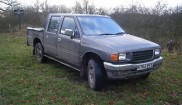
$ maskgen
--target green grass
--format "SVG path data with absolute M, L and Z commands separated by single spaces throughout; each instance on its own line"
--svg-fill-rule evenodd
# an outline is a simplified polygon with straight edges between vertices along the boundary
M 26 46 L 26 37 L 17 37 L 5 35 L 0 35 L 0 105 L 5 105 L 9 104 L 14 105 L 46 105 L 69 104 L 67 105 L 78 104 L 84 105 L 86 104 L 91 105 L 95 104 L 104 105 L 109 105 L 144 104 L 149 105 L 153 104 L 157 105 L 170 104 L 182 104 L 182 55 L 175 55 L 171 54 L 163 53 L 164 60 L 163 64 L 159 70 L 154 72 L 149 76 L 148 80 L 135 80 L 135 79 L 124 81 L 110 81 L 106 87 L 102 91 L 98 92 L 92 90 L 88 87 L 87 82 L 82 80 L 79 76 L 79 72 L 75 71 L 53 61 L 49 60 L 44 64 L 37 63 L 32 53 L 32 47 Z

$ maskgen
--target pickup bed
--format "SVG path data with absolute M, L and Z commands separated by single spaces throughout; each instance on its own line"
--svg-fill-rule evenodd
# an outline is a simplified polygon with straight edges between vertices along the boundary
M 33 53 L 35 56 L 37 61 L 41 63 L 45 62 L 47 58 L 52 59 L 67 66 L 79 71 L 81 76 L 82 77 L 87 80 L 91 89 L 98 90 L 102 89 L 104 84 L 107 79 L 126 79 L 136 77 L 146 79 L 151 72 L 159 68 L 162 63 L 163 59 L 161 56 L 161 50 L 159 45 L 153 42 L 131 35 L 126 33 L 111 17 L 107 16 L 96 15 L 80 14 L 49 14 L 44 28 L 35 28 L 27 27 L 27 45 L 32 46 L 33 48 Z

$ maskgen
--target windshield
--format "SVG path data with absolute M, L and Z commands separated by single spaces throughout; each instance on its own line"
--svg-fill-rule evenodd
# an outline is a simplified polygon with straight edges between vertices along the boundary
M 121 27 L 114 21 L 112 19 L 108 17 L 103 17 L 93 16 L 89 16 L 85 17 L 81 16 L 79 17 L 78 18 L 78 19 L 80 23 L 82 30 L 85 35 L 110 35 L 123 34 L 125 33 L 123 29 L 121 29 Z

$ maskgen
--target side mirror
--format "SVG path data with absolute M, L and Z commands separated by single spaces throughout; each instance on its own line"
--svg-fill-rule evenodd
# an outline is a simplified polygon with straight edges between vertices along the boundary
M 74 35 L 74 33 L 72 29 L 65 29 L 65 34 L 71 37 L 75 36 Z

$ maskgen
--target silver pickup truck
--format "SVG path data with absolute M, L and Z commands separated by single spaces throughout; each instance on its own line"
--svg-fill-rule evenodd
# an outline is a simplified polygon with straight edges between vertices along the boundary
M 153 42 L 131 35 L 126 33 L 111 17 L 107 16 L 96 15 L 80 14 L 50 14 L 47 18 L 44 28 L 35 28 L 27 27 L 27 45 L 32 46 L 33 48 L 33 53 L 35 56 L 37 61 L 41 63 L 46 61 L 47 58 L 51 59 L 63 64 L 76 70 L 80 71 L 81 77 L 88 80 L 89 87 L 95 90 L 99 90 L 103 87 L 104 83 L 107 79 L 126 79 L 136 77 L 146 79 L 152 71 L 156 70 L 162 63 L 163 59 L 161 56 L 161 50 L 159 45 Z

